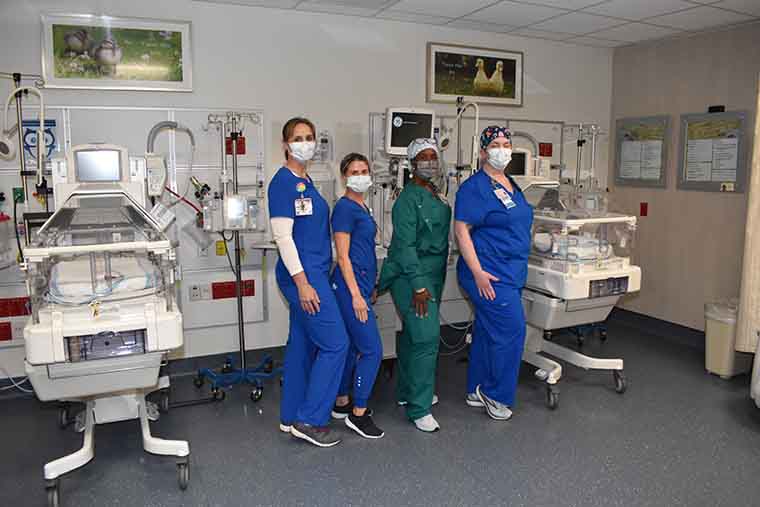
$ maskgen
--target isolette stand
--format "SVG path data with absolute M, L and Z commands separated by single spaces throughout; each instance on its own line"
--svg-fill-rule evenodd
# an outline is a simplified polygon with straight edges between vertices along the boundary
M 139 418 L 144 450 L 151 454 L 177 457 L 178 482 L 181 490 L 185 490 L 189 482 L 189 445 L 187 441 L 162 439 L 152 436 L 149 423 L 158 419 L 159 415 L 156 405 L 146 401 L 146 396 L 150 391 L 141 390 L 130 393 L 84 399 L 85 409 L 77 416 L 76 430 L 83 433 L 83 445 L 78 451 L 48 463 L 44 467 L 44 476 L 49 507 L 58 507 L 60 503 L 60 477 L 87 464 L 94 458 L 94 431 L 96 425 Z M 159 382 L 155 389 L 163 389 L 163 382 Z
M 208 368 L 199 369 L 193 384 L 198 388 L 202 387 L 206 379 L 210 379 L 211 385 L 212 399 L 221 401 L 225 399 L 227 393 L 223 388 L 244 383 L 254 385 L 250 395 L 252 401 L 257 402 L 263 397 L 263 384 L 262 379 L 266 379 L 281 375 L 281 368 L 274 368 L 273 358 L 266 354 L 257 366 L 247 367 L 242 288 L 242 272 L 240 230 L 232 230 L 233 234 L 235 257 L 235 290 L 237 306 L 237 323 L 239 339 L 239 367 L 236 367 L 232 358 L 228 357 L 219 371 Z M 231 143 L 232 175 L 233 195 L 238 193 L 238 142 L 242 134 L 238 129 L 238 122 L 241 114 L 232 112 L 222 117 L 210 116 L 208 122 L 218 124 L 221 132 L 222 173 L 226 175 L 226 130 L 228 126 Z
M 545 353 L 578 367 L 588 370 L 601 370 L 612 371 L 616 393 L 623 394 L 627 388 L 627 381 L 623 371 L 624 367 L 623 359 L 608 359 L 596 358 L 588 356 L 550 341 L 545 338 L 546 331 L 527 324 L 526 337 L 522 360 L 538 368 L 535 373 L 536 378 L 546 382 L 546 404 L 551 409 L 557 409 L 559 402 L 559 391 L 558 383 L 562 376 L 562 365 L 555 361 L 540 354 Z

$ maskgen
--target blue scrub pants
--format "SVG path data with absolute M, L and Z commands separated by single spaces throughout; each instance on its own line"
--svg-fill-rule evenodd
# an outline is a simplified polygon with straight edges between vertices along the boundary
M 472 342 L 470 347 L 467 380 L 467 393 L 474 393 L 477 386 L 481 385 L 481 391 L 490 398 L 511 407 L 514 405 L 517 384 L 526 334 L 526 326 L 521 297 L 521 290 L 499 284 L 494 284 L 496 299 L 491 301 L 481 297 L 473 278 L 468 276 L 460 276 L 459 281 L 474 307 L 475 317 Z
M 364 296 L 368 307 L 368 319 L 364 324 L 356 317 L 353 307 L 351 294 L 342 276 L 335 276 L 334 283 L 335 294 L 350 340 L 350 346 L 338 395 L 344 396 L 350 394 L 353 386 L 353 405 L 359 408 L 366 408 L 382 359 L 382 343 L 376 320 L 375 313 L 368 297 Z
M 290 321 L 288 342 L 286 346 L 280 420 L 284 424 L 289 425 L 298 422 L 320 427 L 327 425 L 338 390 L 349 344 L 348 338 L 335 296 L 329 282 L 327 274 L 312 274 L 308 274 L 309 282 L 317 292 L 320 299 L 320 311 L 312 316 L 305 312 L 301 306 L 296 285 L 290 280 L 278 284 L 289 305 Z

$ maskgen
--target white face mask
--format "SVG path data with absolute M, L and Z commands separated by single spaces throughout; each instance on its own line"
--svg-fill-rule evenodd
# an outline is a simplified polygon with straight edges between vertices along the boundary
M 487 162 L 494 168 L 498 170 L 504 170 L 512 159 L 512 149 L 508 148 L 491 148 L 487 150 Z
M 364 193 L 370 188 L 372 184 L 372 180 L 370 175 L 352 175 L 347 178 L 346 186 L 350 189 L 356 192 L 360 193 Z
M 316 147 L 316 143 L 313 141 L 308 141 L 304 142 L 297 142 L 289 143 L 288 146 L 292 156 L 300 162 L 304 163 L 312 159 L 315 153 Z

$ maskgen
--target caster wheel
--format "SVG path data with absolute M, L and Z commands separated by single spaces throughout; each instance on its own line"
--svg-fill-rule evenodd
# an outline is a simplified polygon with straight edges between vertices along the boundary
M 547 330 L 546 329 L 543 333 L 543 338 L 548 341 L 551 341 L 552 339 L 552 332 Z
M 169 394 L 168 390 L 162 390 L 160 394 L 159 409 L 163 413 L 168 413 L 170 405 Z
M 265 362 L 263 369 L 265 373 L 270 374 L 273 372 L 274 368 L 274 363 L 272 359 L 270 359 Z
M 546 398 L 547 407 L 552 410 L 557 409 L 559 402 L 559 390 L 556 386 L 552 385 L 547 385 Z
M 200 388 L 203 386 L 204 382 L 204 377 L 203 377 L 199 375 L 194 378 L 193 383 L 196 388 Z
M 211 392 L 212 394 L 212 398 L 216 401 L 223 401 L 226 397 L 226 391 L 223 390 L 218 388 L 213 388 Z
M 69 417 L 69 407 L 64 404 L 59 408 L 58 415 L 58 425 L 60 429 L 64 429 L 68 426 L 71 421 Z
M 59 482 L 57 478 L 53 483 L 53 484 L 46 487 L 47 499 L 47 503 L 48 507 L 59 507 L 60 503 Z
M 583 335 L 579 335 L 576 340 L 578 347 L 583 347 L 585 341 L 585 337 Z
M 253 402 L 257 402 L 261 400 L 263 396 L 263 387 L 257 387 L 251 391 L 250 395 L 251 399 Z
M 178 476 L 178 480 L 179 488 L 183 491 L 187 489 L 189 482 L 189 460 L 178 463 L 177 466 Z
M 604 329 L 600 329 L 599 332 L 599 338 L 601 342 L 605 342 L 607 339 L 607 331 Z
M 616 370 L 612 372 L 615 384 L 615 391 L 620 394 L 623 394 L 627 389 L 627 380 L 622 370 L 620 371 Z

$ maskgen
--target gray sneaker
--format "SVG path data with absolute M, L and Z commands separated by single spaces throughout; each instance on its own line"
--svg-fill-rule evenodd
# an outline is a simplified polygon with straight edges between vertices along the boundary
M 471 407 L 479 408 L 483 408 L 485 406 L 476 393 L 468 393 L 465 398 L 466 404 Z
M 476 386 L 476 394 L 485 407 L 488 414 L 492 419 L 499 420 L 507 420 L 511 418 L 512 412 L 508 406 L 490 398 L 482 392 L 480 385 Z
M 317 427 L 302 423 L 295 423 L 292 427 L 290 432 L 293 437 L 301 439 L 320 447 L 331 447 L 341 442 L 340 438 L 336 435 L 327 427 Z

